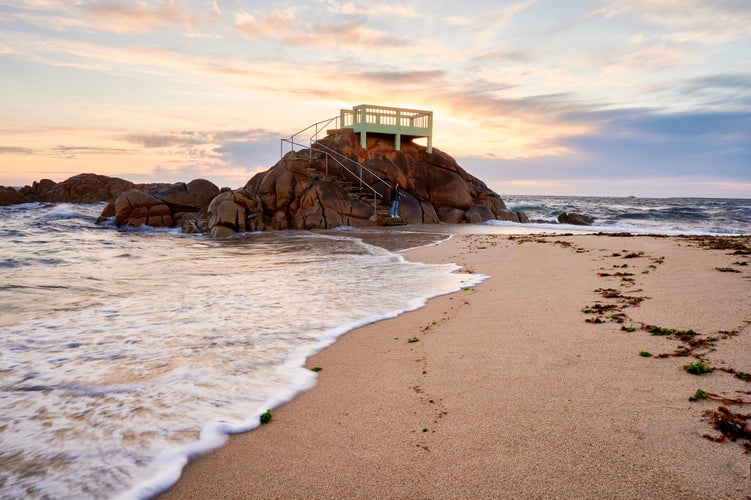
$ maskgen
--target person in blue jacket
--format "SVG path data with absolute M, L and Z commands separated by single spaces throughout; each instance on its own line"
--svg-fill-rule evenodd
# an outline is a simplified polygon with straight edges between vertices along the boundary
M 391 193 L 392 207 L 391 205 L 390 217 L 398 217 L 398 209 L 400 193 L 399 184 L 398 182 L 395 182 L 392 188 Z

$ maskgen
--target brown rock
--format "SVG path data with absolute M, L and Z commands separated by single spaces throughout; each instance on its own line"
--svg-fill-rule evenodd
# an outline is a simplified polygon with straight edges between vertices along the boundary
M 56 184 L 55 182 L 49 179 L 43 179 L 39 181 L 34 181 L 31 186 L 27 186 L 23 187 L 20 191 L 25 195 L 29 197 L 35 201 L 40 201 L 44 200 L 46 195 L 48 191 L 52 189 Z
M 479 223 L 494 219 L 495 219 L 494 215 L 491 211 L 490 208 L 485 205 L 473 205 L 467 211 L 465 215 L 467 222 L 472 223 Z
M 457 224 L 465 222 L 465 212 L 459 208 L 451 207 L 444 206 L 439 208 L 437 212 L 438 217 L 441 222 L 448 223 Z
M 165 204 L 171 208 L 174 212 L 195 212 L 208 207 L 213 198 L 219 194 L 220 190 L 216 185 L 205 179 L 196 179 L 187 184 L 183 182 L 173 183 L 164 183 L 144 184 L 141 190 L 150 195 L 161 200 Z
M 115 203 L 116 202 L 112 201 L 105 207 L 99 216 L 96 222 L 98 224 L 100 224 L 111 217 L 115 217 L 116 215 Z
M 226 237 L 241 232 L 261 230 L 265 228 L 260 216 L 260 204 L 258 199 L 243 190 L 222 192 L 211 201 L 207 213 L 208 221 L 207 226 L 210 237 Z
M 10 187 L 0 186 L 0 206 L 5 206 L 24 203 L 28 203 L 34 201 L 28 197 L 20 192 L 16 188 Z
M 333 159 L 317 148 L 288 152 L 274 167 L 249 179 L 242 191 L 258 199 L 258 215 L 267 229 L 299 229 L 330 228 L 342 225 L 364 227 L 376 225 L 380 215 L 389 211 L 391 183 L 399 182 L 402 189 L 399 212 L 401 219 L 409 223 L 465 222 L 467 210 L 472 221 L 480 221 L 496 218 L 519 219 L 508 210 L 500 197 L 479 180 L 467 173 L 449 156 L 435 149 L 429 155 L 423 147 L 404 140 L 400 151 L 395 151 L 392 138 L 368 135 L 367 148 L 361 148 L 358 135 L 348 130 L 342 130 L 321 140 L 319 144 L 336 152 Z M 219 225 L 234 232 L 243 225 L 232 218 L 242 216 L 238 209 L 225 207 L 229 214 L 219 216 L 223 211 L 217 210 L 214 218 L 209 220 L 209 232 Z M 360 160 L 364 166 L 357 165 L 350 160 Z
M 436 224 L 440 222 L 438 215 L 435 210 L 432 204 L 427 201 L 421 201 L 422 217 L 422 223 L 427 224 Z
M 181 231 L 186 234 L 197 233 L 206 233 L 208 229 L 207 209 L 202 209 L 202 211 L 186 213 L 181 217 L 179 225 L 181 226 Z
M 506 221 L 515 222 L 519 222 L 519 219 L 517 213 L 507 210 L 502 210 L 496 213 L 496 219 Z
M 115 217 L 117 226 L 139 226 L 145 224 L 154 227 L 173 227 L 174 224 L 169 207 L 156 198 L 141 191 L 135 189 L 131 189 L 118 196 L 115 202 Z
M 594 222 L 594 218 L 586 215 L 574 213 L 566 213 L 564 212 L 558 216 L 558 223 L 577 225 L 590 226 Z
M 94 203 L 113 200 L 125 191 L 130 189 L 134 186 L 132 182 L 119 178 L 93 174 L 79 174 L 54 185 L 42 195 L 42 201 L 55 202 L 86 203 Z M 41 182 L 46 182 L 41 180 L 39 189 L 42 189 Z

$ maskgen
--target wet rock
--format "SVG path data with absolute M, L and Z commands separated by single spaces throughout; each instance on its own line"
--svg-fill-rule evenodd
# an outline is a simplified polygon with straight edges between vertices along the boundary
M 558 216 L 558 222 L 564 224 L 580 225 L 585 226 L 590 226 L 594 222 L 594 218 L 586 215 L 574 213 L 566 213 L 564 212 Z
M 465 222 L 465 212 L 459 208 L 444 206 L 438 209 L 437 213 L 440 221 L 446 223 L 457 224 Z
M 134 227 L 144 225 L 148 225 L 154 227 L 173 227 L 174 223 L 169 207 L 159 199 L 144 192 L 136 189 L 131 189 L 119 195 L 114 203 L 115 215 L 115 221 L 117 226 L 129 226 Z
M 21 193 L 16 188 L 10 187 L 0 186 L 0 206 L 5 206 L 17 204 L 27 203 L 31 201 L 28 197 Z
M 265 229 L 263 222 L 259 216 L 260 200 L 256 197 L 242 190 L 222 192 L 211 201 L 207 213 L 208 219 L 207 228 L 211 237 L 225 237 L 240 232 L 256 231 Z
M 490 208 L 485 205 L 473 205 L 467 211 L 465 215 L 467 222 L 472 223 L 479 223 L 494 219 L 495 219 L 494 215 L 491 211 Z

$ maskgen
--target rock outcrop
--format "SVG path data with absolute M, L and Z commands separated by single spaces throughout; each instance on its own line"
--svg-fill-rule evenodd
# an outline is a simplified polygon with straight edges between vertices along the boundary
M 26 195 L 22 194 L 18 189 L 12 187 L 0 186 L 0 206 L 5 206 L 26 203 L 33 201 L 29 199 Z
M 209 181 L 202 179 L 196 179 L 187 184 L 181 182 L 172 184 L 150 184 L 136 185 L 118 195 L 116 199 L 107 206 L 100 217 L 100 221 L 113 216 L 117 226 L 135 226 L 146 225 L 154 227 L 170 227 L 181 226 L 184 219 L 186 223 L 185 232 L 203 232 L 208 228 L 199 221 L 206 219 L 206 210 L 213 199 L 220 195 L 220 189 Z
M 74 176 L 59 183 L 46 179 L 36 181 L 30 186 L 26 186 L 18 190 L 6 187 L 0 187 L 0 206 L 23 203 L 44 202 L 94 203 L 112 200 L 122 192 L 135 186 L 132 182 L 115 177 L 85 173 Z
M 424 147 L 403 139 L 400 151 L 395 150 L 392 137 L 369 133 L 366 148 L 361 147 L 358 135 L 346 128 L 332 133 L 309 149 L 289 152 L 274 166 L 250 179 L 244 187 L 233 191 L 219 188 L 208 180 L 198 179 L 189 183 L 159 184 L 136 184 L 122 179 L 92 174 L 81 174 L 58 183 L 45 179 L 20 189 L 0 187 L 0 205 L 38 201 L 85 203 L 109 201 L 98 222 L 114 217 L 117 226 L 181 227 L 184 232 L 206 232 L 215 237 L 222 237 L 245 231 L 332 228 L 342 226 L 366 227 L 380 225 L 389 212 L 391 187 L 397 181 L 401 189 L 399 216 L 405 223 L 478 223 L 493 219 L 527 223 L 526 215 L 509 211 L 500 197 L 482 182 L 462 169 L 452 157 L 434 148 L 429 154 Z
M 401 187 L 399 215 L 407 224 L 444 222 L 448 223 L 481 222 L 492 219 L 499 219 L 519 222 L 519 216 L 507 209 L 501 198 L 478 179 L 467 173 L 448 155 L 434 148 L 432 153 L 427 153 L 425 148 L 407 141 L 402 143 L 400 151 L 395 150 L 392 139 L 369 134 L 367 148 L 361 148 L 358 135 L 344 128 L 325 138 L 313 148 L 288 153 L 272 168 L 255 176 L 242 188 L 229 193 L 223 193 L 208 206 L 208 228 L 211 236 L 226 236 L 235 232 L 271 229 L 306 229 L 377 225 L 379 213 L 388 212 L 390 185 L 397 181 Z M 356 171 L 361 181 L 349 171 Z
M 93 203 L 110 201 L 124 191 L 131 188 L 134 184 L 129 181 L 115 177 L 110 177 L 102 175 L 90 174 L 80 174 L 65 180 L 50 187 L 43 196 L 43 201 L 52 202 Z

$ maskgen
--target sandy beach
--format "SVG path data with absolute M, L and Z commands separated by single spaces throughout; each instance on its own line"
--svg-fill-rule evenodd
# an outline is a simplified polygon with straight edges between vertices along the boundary
M 706 413 L 722 406 L 744 415 L 751 413 L 751 405 L 724 403 L 710 397 L 751 401 L 751 383 L 741 375 L 751 372 L 751 260 L 731 249 L 709 249 L 694 238 L 652 236 L 459 234 L 442 244 L 404 252 L 407 259 L 423 262 L 455 262 L 466 270 L 490 276 L 477 287 L 430 300 L 424 308 L 350 332 L 307 362 L 309 367 L 321 366 L 316 387 L 273 411 L 272 421 L 249 433 L 232 436 L 224 447 L 187 465 L 179 482 L 159 498 L 747 498 L 751 493 L 751 456 L 744 449 L 745 440 L 716 442 L 703 436 L 720 437 Z M 693 376 L 682 367 L 698 361 L 698 355 L 713 372 Z M 701 388 L 711 399 L 689 401 Z M 673 356 L 678 348 L 687 356 Z

